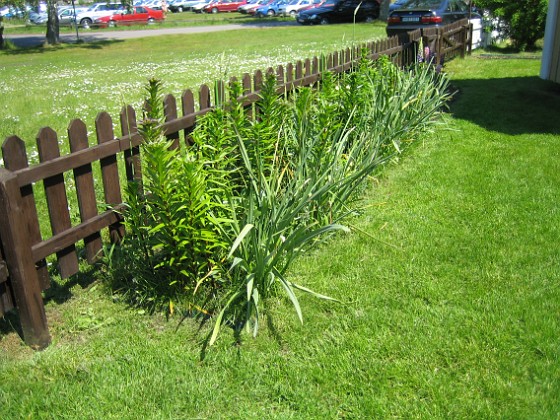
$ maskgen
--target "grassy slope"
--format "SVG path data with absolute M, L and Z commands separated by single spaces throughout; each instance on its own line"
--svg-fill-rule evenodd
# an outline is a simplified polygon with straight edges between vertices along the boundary
M 539 61 L 521 60 L 480 60 L 472 58 L 447 64 L 460 91 L 449 115 L 449 125 L 411 150 L 398 166 L 392 167 L 374 181 L 366 200 L 373 206 L 352 223 L 372 236 L 356 233 L 340 238 L 298 262 L 291 278 L 344 301 L 344 306 L 302 297 L 306 324 L 300 327 L 287 301 L 271 309 L 271 320 L 256 340 L 247 339 L 239 348 L 226 336 L 200 356 L 201 335 L 188 319 L 175 333 L 176 319 L 168 322 L 136 313 L 106 298 L 98 284 L 89 285 L 87 275 L 62 287 L 70 300 L 58 292 L 47 307 L 54 343 L 45 352 L 33 353 L 21 345 L 14 333 L 2 336 L 0 359 L 0 414 L 5 418 L 52 416 L 74 418 L 274 418 L 397 418 L 554 418 L 560 415 L 560 345 L 559 229 L 558 149 L 560 96 L 557 87 L 537 79 Z

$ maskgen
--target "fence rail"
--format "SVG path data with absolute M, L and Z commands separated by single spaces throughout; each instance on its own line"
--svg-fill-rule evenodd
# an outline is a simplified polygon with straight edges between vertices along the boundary
M 83 254 L 89 263 L 95 262 L 101 254 L 105 236 L 109 242 L 118 243 L 125 233 L 118 210 L 122 204 L 120 167 L 124 167 L 126 181 L 142 179 L 139 148 L 142 139 L 137 130 L 137 114 L 131 106 L 125 106 L 119 116 L 121 135 L 115 137 L 112 117 L 105 112 L 99 113 L 95 122 L 95 144 L 90 145 L 86 124 L 78 119 L 72 121 L 68 128 L 69 154 L 60 155 L 58 134 L 49 127 L 41 129 L 36 137 L 40 163 L 29 166 L 24 140 L 16 136 L 7 137 L 2 145 L 4 168 L 0 167 L 0 316 L 17 307 L 25 342 L 34 348 L 44 348 L 51 342 L 41 292 L 50 286 L 46 259 L 55 253 L 60 277 L 66 278 L 79 272 L 79 260 L 76 244 L 83 242 Z M 401 67 L 411 64 L 416 58 L 419 41 L 431 47 L 437 57 L 458 53 L 464 56 L 470 37 L 470 26 L 465 21 L 426 33 L 419 31 L 410 32 L 405 42 L 397 36 L 331 54 L 321 59 L 313 58 L 266 71 L 276 76 L 278 93 L 283 93 L 299 86 L 311 86 L 319 82 L 324 71 L 340 73 L 350 70 L 366 49 L 368 59 L 375 60 L 381 55 L 387 55 Z M 195 109 L 194 93 L 190 90 L 184 91 L 180 99 L 182 116 L 178 116 L 177 99 L 170 94 L 164 97 L 164 134 L 178 148 L 182 138 L 187 145 L 197 119 L 228 100 L 238 100 L 249 107 L 258 100 L 265 74 L 258 69 L 253 75 L 245 74 L 240 81 L 244 93 L 238 98 L 227 98 L 226 83 L 218 82 L 212 98 L 210 87 L 204 85 L 197 91 L 199 108 Z M 42 238 L 34 188 L 43 183 L 52 236 L 46 240 Z M 68 204 L 68 194 L 75 194 L 79 209 L 80 223 L 72 225 Z M 104 200 L 100 203 L 96 196 L 93 164 L 99 165 Z M 74 181 L 71 187 L 65 180 L 66 173 L 71 173 Z M 108 204 L 112 210 L 97 211 Z M 101 235 L 106 228 L 109 235 Z

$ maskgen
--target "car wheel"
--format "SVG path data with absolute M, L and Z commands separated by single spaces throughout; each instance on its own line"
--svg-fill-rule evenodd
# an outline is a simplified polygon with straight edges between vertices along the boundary
M 218 9 L 215 7 L 211 9 L 211 13 L 216 14 L 218 13 Z
M 297 13 L 295 10 L 291 10 L 289 14 L 290 16 L 295 18 Z
M 365 22 L 368 23 L 373 23 L 375 21 L 375 17 L 374 17 L 370 15 L 365 18 Z
M 85 18 L 80 21 L 80 25 L 85 29 L 88 29 L 90 26 L 92 22 L 93 21 L 89 18 Z
M 269 16 L 270 17 L 275 15 L 274 9 L 273 11 L 272 9 L 267 11 L 267 16 Z
M 323 18 L 320 20 L 320 24 L 323 25 L 329 24 L 329 22 L 327 18 Z
M 183 7 L 181 6 L 180 5 L 177 9 L 178 12 L 183 12 Z
M 149 24 L 153 24 L 155 23 L 155 19 L 153 18 L 148 18 L 148 19 L 147 23 Z
M 109 21 L 108 23 L 108 27 L 111 27 L 112 28 L 116 26 L 116 23 L 113 21 Z

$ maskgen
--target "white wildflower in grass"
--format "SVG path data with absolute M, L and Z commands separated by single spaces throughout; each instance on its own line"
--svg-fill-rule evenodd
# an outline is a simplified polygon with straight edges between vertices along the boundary
M 47 125 L 59 133 L 65 133 L 71 119 L 80 118 L 88 127 L 92 132 L 97 114 L 102 111 L 108 112 L 116 123 L 122 106 L 131 104 L 138 112 L 143 104 L 144 86 L 149 78 L 156 77 L 164 82 L 165 93 L 173 94 L 179 103 L 182 92 L 187 89 L 192 89 L 196 100 L 199 87 L 203 84 L 211 86 L 217 78 L 226 81 L 233 77 L 240 79 L 244 73 L 252 74 L 259 69 L 264 72 L 269 68 L 275 69 L 281 65 L 345 48 L 352 43 L 343 40 L 329 50 L 324 51 L 324 45 L 313 43 L 306 44 L 304 53 L 296 46 L 281 45 L 267 52 L 254 52 L 204 53 L 176 55 L 166 60 L 142 61 L 133 58 L 127 63 L 96 62 L 83 64 L 76 59 L 38 65 L 22 63 L 17 66 L 0 67 L 2 77 L 0 81 L 0 107 L 11 119 L 0 125 L 0 141 L 10 135 L 17 134 L 28 144 L 32 144 L 39 128 Z M 25 73 L 25 81 L 21 80 L 22 68 Z

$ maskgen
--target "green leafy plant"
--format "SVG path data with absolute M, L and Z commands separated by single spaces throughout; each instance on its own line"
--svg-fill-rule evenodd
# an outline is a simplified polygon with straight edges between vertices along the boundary
M 165 308 L 171 313 L 177 302 L 201 308 L 202 302 L 212 297 L 203 293 L 216 288 L 215 284 L 209 288 L 202 288 L 201 283 L 219 281 L 215 270 L 216 262 L 225 255 L 227 243 L 222 240 L 217 229 L 218 223 L 227 223 L 222 219 L 218 220 L 220 203 L 213 201 L 217 184 L 209 181 L 210 174 L 206 169 L 207 165 L 191 150 L 173 148 L 171 142 L 164 137 L 161 129 L 163 116 L 162 101 L 160 96 L 161 84 L 158 80 L 151 79 L 148 86 L 147 110 L 139 130 L 144 140 L 141 150 L 143 172 L 142 189 L 138 182 L 129 182 L 126 192 L 126 205 L 123 215 L 127 234 L 123 242 L 112 254 L 113 288 L 124 293 L 131 303 L 146 306 L 153 310 Z M 197 292 L 203 295 L 195 298 Z
M 350 230 L 340 222 L 353 211 L 352 202 L 358 198 L 367 176 L 401 151 L 404 144 L 426 129 L 447 98 L 445 77 L 436 76 L 428 67 L 419 67 L 408 73 L 401 73 L 385 59 L 372 66 L 364 58 L 355 72 L 337 78 L 326 74 L 320 91 L 307 88 L 292 92 L 288 98 L 279 97 L 273 88 L 275 81 L 270 77 L 262 92 L 260 120 L 254 124 L 234 122 L 230 118 L 229 147 L 236 149 L 238 177 L 243 182 L 233 188 L 238 194 L 228 199 L 233 222 L 224 229 L 224 235 L 234 239 L 229 254 L 231 279 L 224 291 L 223 305 L 216 319 L 210 342 L 215 343 L 224 321 L 238 329 L 244 326 L 256 335 L 264 307 L 269 297 L 283 291 L 292 303 L 301 322 L 303 318 L 296 291 L 304 291 L 326 299 L 330 299 L 286 278 L 287 271 L 294 258 L 333 232 Z M 282 110 L 282 121 L 275 117 L 280 114 L 269 110 Z
M 514 47 L 520 50 L 534 50 L 536 46 L 537 41 L 544 36 L 548 6 L 548 0 L 518 0 L 514 2 L 507 0 L 477 0 L 475 5 L 489 11 L 491 15 L 502 20 L 505 25 L 505 35 L 509 37 L 513 43 Z
M 209 334 L 209 343 L 214 344 L 224 324 L 238 332 L 245 328 L 256 335 L 271 298 L 283 293 L 293 305 L 298 319 L 303 323 L 303 312 L 298 299 L 298 292 L 306 292 L 325 299 L 335 300 L 293 282 L 287 276 L 288 269 L 296 257 L 335 233 L 350 231 L 344 223 L 346 217 L 356 212 L 361 192 L 369 175 L 399 154 L 406 145 L 428 128 L 447 98 L 445 77 L 435 74 L 429 66 L 417 66 L 403 73 L 385 58 L 371 64 L 364 55 L 352 72 L 339 75 L 324 73 L 319 89 L 301 88 L 279 95 L 274 74 L 267 75 L 260 92 L 260 100 L 248 110 L 238 99 L 242 94 L 241 85 L 233 83 L 214 111 L 201 118 L 192 134 L 193 146 L 174 150 L 161 133 L 162 102 L 159 96 L 160 82 L 151 80 L 148 89 L 148 111 L 139 130 L 145 139 L 141 155 L 145 178 L 142 185 L 131 183 L 128 188 L 125 221 L 128 234 L 113 261 L 117 289 L 124 291 L 131 302 L 154 309 L 165 307 L 171 313 L 176 303 L 215 316 L 213 329 Z

